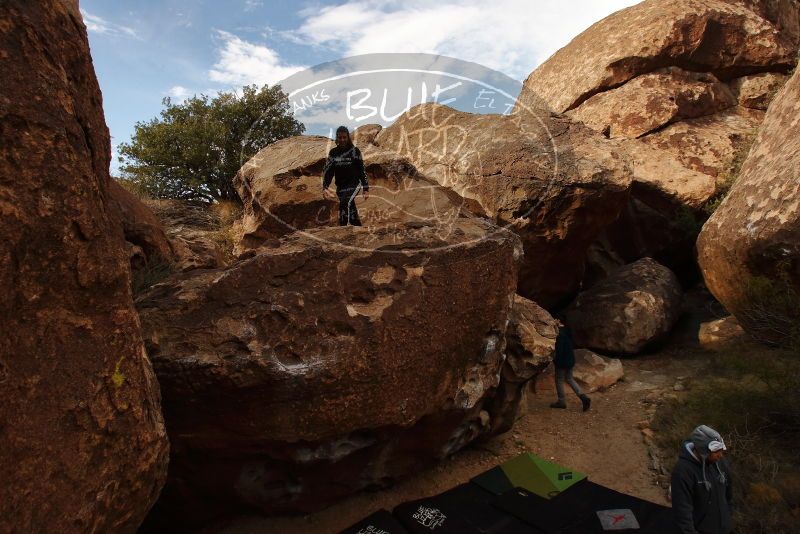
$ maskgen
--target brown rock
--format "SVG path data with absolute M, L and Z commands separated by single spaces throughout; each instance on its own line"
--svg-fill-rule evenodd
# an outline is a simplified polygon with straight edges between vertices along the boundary
M 647 136 L 641 139 L 651 146 L 670 153 L 689 169 L 716 177 L 727 171 L 742 151 L 746 152 L 764 116 L 762 111 L 738 106 L 710 116 L 687 120 L 672 124 L 656 133 Z
M 765 71 L 789 71 L 796 62 L 796 47 L 776 31 L 776 27 L 747 7 L 718 0 L 647 0 L 619 11 L 594 24 L 537 68 L 526 80 L 521 98 L 523 105 L 541 98 L 553 111 L 562 112 L 575 108 L 594 95 L 621 85 L 638 76 L 666 66 L 676 66 L 689 71 L 710 72 L 723 81 L 739 76 Z
M 170 263 L 176 258 L 171 244 L 165 233 L 160 221 L 152 211 L 142 202 L 112 178 L 109 182 L 109 209 L 111 214 L 118 219 L 123 229 L 125 240 L 139 248 L 143 253 L 143 259 L 146 264 L 151 264 L 163 262 Z M 144 267 L 144 265 L 134 262 L 132 266 L 135 270 Z
M 408 158 L 425 175 L 454 190 L 464 198 L 476 201 L 484 213 L 500 225 L 516 232 L 523 240 L 525 255 L 519 277 L 519 292 L 546 307 L 562 301 L 575 292 L 582 277 L 586 250 L 603 229 L 615 219 L 627 200 L 630 184 L 630 170 L 612 143 L 590 129 L 565 117 L 546 114 L 539 116 L 526 112 L 506 116 L 470 114 L 437 104 L 424 104 L 412 108 L 375 138 L 380 149 Z
M 620 87 L 596 94 L 567 114 L 611 138 L 637 138 L 678 120 L 708 115 L 735 105 L 737 101 L 728 87 L 711 74 L 691 73 L 675 67 L 671 67 L 638 76 Z
M 644 258 L 619 269 L 610 276 L 580 294 L 565 312 L 566 322 L 571 328 L 577 346 L 603 351 L 635 355 L 649 344 L 665 336 L 676 322 L 680 313 L 682 293 L 677 277 L 668 269 L 649 258 Z
M 188 201 L 159 199 L 146 201 L 148 206 L 162 223 L 166 234 L 169 238 L 176 256 L 175 270 L 187 271 L 199 268 L 217 268 L 227 266 L 237 236 L 235 228 L 228 228 L 219 218 L 209 206 Z
M 781 37 L 785 39 L 788 43 L 796 49 L 800 46 L 800 2 L 797 0 L 724 0 L 734 4 L 742 5 L 754 11 L 767 20 L 773 23 L 780 33 Z
M 164 410 L 174 448 L 165 503 L 173 499 L 193 510 L 192 517 L 232 503 L 246 503 L 267 512 L 309 511 L 368 485 L 381 484 L 449 455 L 493 428 L 494 413 L 508 414 L 493 401 L 501 382 L 506 326 L 512 304 L 521 245 L 515 236 L 476 218 L 458 220 L 450 230 L 425 223 L 407 223 L 396 227 L 333 227 L 289 234 L 223 270 L 199 270 L 175 276 L 136 300 L 164 397 Z M 164 506 L 180 514 L 180 505 Z
M 360 126 L 353 131 L 351 136 L 354 144 L 362 149 L 365 149 L 367 145 L 373 144 L 375 138 L 383 127 L 379 124 L 365 124 Z
M 800 289 L 800 281 L 796 266 L 800 260 L 800 191 L 797 171 L 800 166 L 800 78 L 796 73 L 778 94 L 769 109 L 754 145 L 743 165 L 739 177 L 724 200 L 704 226 L 698 239 L 698 259 L 708 288 L 714 295 L 737 319 L 744 329 L 760 338 L 782 342 L 756 326 L 746 290 L 749 282 L 755 275 L 774 280 L 786 279 L 786 291 Z
M 0 532 L 134 532 L 158 494 L 165 477 L 168 446 L 160 411 L 158 386 L 144 351 L 137 316 L 132 304 L 122 230 L 110 217 L 109 194 L 110 141 L 101 106 L 101 95 L 93 69 L 85 27 L 76 1 L 8 1 L 0 3 L 0 68 L 4 74 L 0 90 L 0 278 L 0 474 Z
M 739 105 L 748 108 L 762 110 L 766 111 L 770 103 L 781 87 L 785 84 L 789 77 L 787 75 L 776 73 L 762 73 L 749 76 L 745 76 L 731 81 L 731 88 L 738 101 Z
M 338 225 L 337 213 L 338 201 L 322 198 L 322 171 L 332 140 L 321 136 L 296 136 L 281 140 L 266 147 L 244 165 L 235 178 L 234 183 L 244 203 L 243 234 L 236 250 L 241 251 L 258 247 L 266 238 L 279 236 L 298 230 Z M 390 225 L 413 221 L 427 221 L 444 224 L 463 216 L 469 216 L 464 200 L 452 191 L 419 174 L 411 163 L 404 159 L 373 147 L 362 152 L 370 185 L 370 196 L 368 200 L 358 199 L 357 204 L 362 223 L 367 226 Z

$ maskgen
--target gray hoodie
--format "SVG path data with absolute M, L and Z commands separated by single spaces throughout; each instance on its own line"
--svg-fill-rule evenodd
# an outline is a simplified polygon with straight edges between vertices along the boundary
M 678 461 L 672 473 L 671 489 L 673 514 L 683 534 L 729 534 L 732 530 L 732 492 L 730 468 L 727 460 L 723 459 L 711 465 L 706 460 L 709 453 L 708 443 L 713 440 L 722 441 L 718 433 L 709 427 L 701 426 L 693 432 L 691 438 L 683 442 Z M 696 452 L 700 460 L 693 455 L 692 451 Z

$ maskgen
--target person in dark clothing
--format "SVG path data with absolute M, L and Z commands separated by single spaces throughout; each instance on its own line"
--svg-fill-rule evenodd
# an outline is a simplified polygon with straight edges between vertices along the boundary
M 563 385 L 566 380 L 574 392 L 581 400 L 583 411 L 588 411 L 591 405 L 591 400 L 587 395 L 583 393 L 573 376 L 573 369 L 575 365 L 574 344 L 570 329 L 560 321 L 558 321 L 559 330 L 556 339 L 554 360 L 556 389 L 558 397 L 558 400 L 550 405 L 551 408 L 559 408 L 563 409 L 567 407 L 565 400 L 564 387 Z
M 732 490 L 730 466 L 724 454 L 727 449 L 719 433 L 708 426 L 702 425 L 694 429 L 690 437 L 683 442 L 677 463 L 672 472 L 671 483 L 672 507 L 674 516 L 682 534 L 729 534 L 732 530 Z
M 345 126 L 340 126 L 336 132 L 336 146 L 331 149 L 328 155 L 323 172 L 323 198 L 329 198 L 330 193 L 328 188 L 334 176 L 336 183 L 336 192 L 339 202 L 339 225 L 347 225 L 362 226 L 355 203 L 359 189 L 363 189 L 363 196 L 366 201 L 369 195 L 369 188 L 363 159 L 360 151 L 352 142 L 349 131 Z

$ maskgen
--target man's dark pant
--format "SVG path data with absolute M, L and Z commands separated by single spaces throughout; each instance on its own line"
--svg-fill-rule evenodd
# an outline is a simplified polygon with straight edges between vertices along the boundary
M 359 216 L 356 206 L 355 201 L 359 188 L 346 188 L 341 190 L 337 190 L 337 194 L 339 201 L 339 214 L 338 219 L 340 227 L 348 224 L 356 226 L 361 226 L 361 222 Z

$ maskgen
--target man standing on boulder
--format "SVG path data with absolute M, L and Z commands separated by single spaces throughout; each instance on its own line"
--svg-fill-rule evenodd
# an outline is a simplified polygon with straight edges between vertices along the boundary
M 554 360 L 556 389 L 558 397 L 558 400 L 550 405 L 551 408 L 559 408 L 564 409 L 567 407 L 565 399 L 564 386 L 565 381 L 568 383 L 574 392 L 581 400 L 583 411 L 589 410 L 591 404 L 591 400 L 587 395 L 583 393 L 573 376 L 573 369 L 575 364 L 574 345 L 570 329 L 559 319 L 558 324 L 559 329 L 556 340 Z
M 365 200 L 369 197 L 368 184 L 363 158 L 360 151 L 352 142 L 349 130 L 344 125 L 336 129 L 336 146 L 330 150 L 323 172 L 323 197 L 327 199 L 331 194 L 328 188 L 335 175 L 336 185 L 336 194 L 339 200 L 339 213 L 338 217 L 339 225 L 343 226 L 349 224 L 356 226 L 362 226 L 355 203 L 359 189 L 363 189 L 363 196 Z
M 677 463 L 672 472 L 671 483 L 672 509 L 681 534 L 729 534 L 732 530 L 732 492 L 731 477 L 728 462 L 723 456 L 727 449 L 721 436 L 717 431 L 705 425 L 701 425 L 694 429 L 690 437 L 683 442 Z

